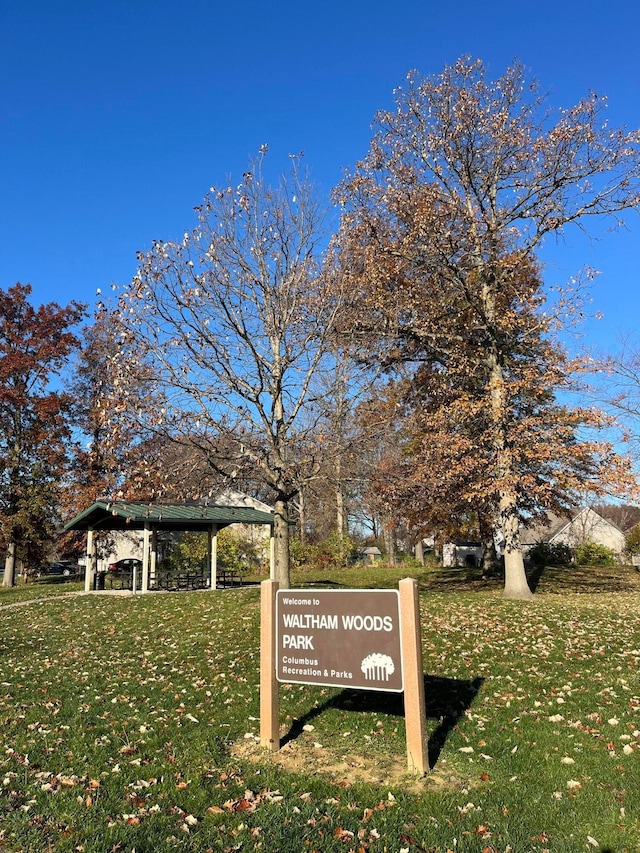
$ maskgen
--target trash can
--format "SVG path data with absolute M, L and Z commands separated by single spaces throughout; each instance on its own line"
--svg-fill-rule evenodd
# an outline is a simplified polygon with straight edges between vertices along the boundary
M 96 572 L 94 579 L 94 590 L 99 591 L 103 591 L 105 588 L 105 578 L 106 572 Z

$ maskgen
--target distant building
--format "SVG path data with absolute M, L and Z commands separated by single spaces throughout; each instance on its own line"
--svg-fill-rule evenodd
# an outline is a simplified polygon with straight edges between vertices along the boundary
M 374 563 L 382 558 L 382 552 L 375 546 L 371 546 L 362 550 L 361 553 L 362 558 L 365 562 Z
M 444 544 L 442 548 L 442 559 L 443 567 L 447 568 L 468 566 L 473 567 L 479 566 L 482 560 L 483 550 L 482 546 L 477 542 L 461 540 L 454 540 Z
M 615 554 L 618 559 L 622 559 L 625 549 L 625 535 L 615 523 L 606 519 L 590 507 L 572 509 L 564 516 L 549 514 L 544 518 L 531 524 L 521 526 L 520 539 L 525 558 L 530 549 L 535 545 L 541 543 L 566 545 L 574 551 L 580 544 L 593 543 L 607 547 Z M 442 552 L 443 567 L 479 566 L 482 562 L 483 548 L 477 541 L 453 540 L 443 545 Z M 499 530 L 496 539 L 496 550 L 500 554 L 502 537 Z
M 525 555 L 535 545 L 540 543 L 568 545 L 572 550 L 582 544 L 593 543 L 608 547 L 620 560 L 625 550 L 625 535 L 616 524 L 606 519 L 590 507 L 572 509 L 566 516 L 557 516 L 550 513 L 546 518 L 521 528 L 521 542 Z

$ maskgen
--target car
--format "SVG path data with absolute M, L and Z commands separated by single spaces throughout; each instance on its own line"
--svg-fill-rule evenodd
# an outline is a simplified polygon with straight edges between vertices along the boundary
M 108 565 L 108 571 L 114 574 L 128 573 L 132 573 L 134 569 L 138 572 L 140 572 L 142 568 L 142 560 L 135 558 L 123 558 Z
M 51 561 L 44 566 L 41 573 L 45 575 L 61 575 L 67 577 L 73 575 L 79 575 L 82 571 L 82 567 L 78 564 L 71 561 Z

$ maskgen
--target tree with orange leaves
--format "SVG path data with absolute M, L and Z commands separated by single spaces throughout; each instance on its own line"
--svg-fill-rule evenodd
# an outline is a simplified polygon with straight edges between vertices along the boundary
M 336 192 L 343 209 L 341 229 L 335 243 L 344 290 L 352 295 L 350 338 L 370 360 L 411 371 L 406 400 L 413 418 L 409 485 L 424 484 L 423 507 L 439 489 L 444 501 L 483 502 L 503 540 L 506 598 L 530 598 L 518 530 L 526 513 L 567 501 L 578 484 L 599 485 L 602 475 L 625 471 L 608 445 L 580 441 L 580 428 L 603 423 L 601 414 L 560 405 L 556 394 L 570 386 L 573 367 L 555 336 L 576 317 L 578 293 L 570 290 L 549 301 L 535 256 L 545 237 L 598 216 L 618 221 L 621 212 L 640 205 L 640 134 L 608 128 L 602 117 L 605 100 L 593 93 L 553 121 L 536 83 L 527 79 L 523 67 L 515 63 L 495 83 L 488 79 L 482 62 L 465 57 L 431 80 L 409 73 L 407 88 L 396 91 L 396 110 L 379 113 L 369 153 Z
M 67 466 L 70 441 L 72 396 L 52 387 L 52 383 L 68 365 L 69 357 L 80 344 L 73 327 L 84 318 L 85 306 L 74 301 L 64 308 L 53 302 L 35 307 L 30 303 L 31 287 L 19 283 L 0 293 L 0 543 L 5 552 L 4 586 L 14 586 L 16 560 L 39 558 L 52 537 L 56 525 L 59 485 Z

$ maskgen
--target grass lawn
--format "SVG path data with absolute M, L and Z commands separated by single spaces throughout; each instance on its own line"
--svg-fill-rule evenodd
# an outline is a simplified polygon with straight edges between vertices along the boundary
M 6 607 L 27 593 L 4 591 L 0 595 L 2 646 L 0 665 L 0 846 L 13 851 L 136 851 L 227 851 L 381 853 L 565 853 L 583 851 L 640 852 L 640 575 L 630 568 L 548 570 L 536 579 L 537 593 L 533 603 L 504 602 L 497 583 L 456 572 L 429 570 L 419 573 L 431 773 L 420 781 L 407 776 L 401 699 L 395 695 L 282 684 L 281 718 L 286 745 L 273 761 L 258 751 L 259 589 L 255 588 L 124 597 L 101 595 L 60 597 L 76 585 L 48 587 L 46 600 Z M 407 571 L 361 567 L 322 575 L 297 574 L 296 585 L 393 587 Z

